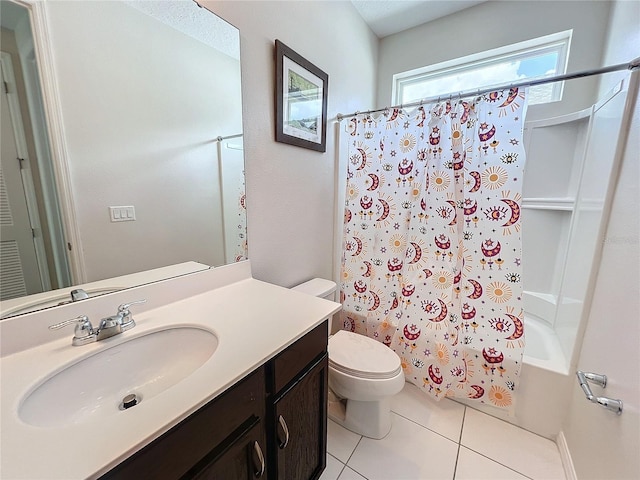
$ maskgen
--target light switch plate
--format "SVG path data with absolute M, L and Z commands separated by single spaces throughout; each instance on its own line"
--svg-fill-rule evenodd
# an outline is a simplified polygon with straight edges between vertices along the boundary
M 136 219 L 134 206 L 110 206 L 109 209 L 111 222 L 135 221 Z

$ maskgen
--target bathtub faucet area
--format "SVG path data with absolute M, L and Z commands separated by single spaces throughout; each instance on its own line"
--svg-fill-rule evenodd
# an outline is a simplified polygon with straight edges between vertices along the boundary
M 607 409 L 613 411 L 619 415 L 622 413 L 623 403 L 620 399 L 613 399 L 606 397 L 597 397 L 593 394 L 589 385 L 589 382 L 593 383 L 605 389 L 607 383 L 607 379 L 606 375 L 599 374 L 588 372 L 584 372 L 578 370 L 576 374 L 581 388 L 585 394 L 586 398 L 590 401 L 601 405 Z

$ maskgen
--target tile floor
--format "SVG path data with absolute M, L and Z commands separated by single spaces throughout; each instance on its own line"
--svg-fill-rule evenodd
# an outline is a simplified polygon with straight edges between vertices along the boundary
M 356 434 L 329 420 L 327 466 L 320 480 L 515 480 L 525 479 L 565 480 L 564 473 L 558 449 L 554 442 L 463 405 L 447 399 L 436 403 L 427 397 L 416 387 L 407 383 L 402 391 L 394 397 L 392 406 L 393 424 L 391 432 L 382 440 L 373 440 Z

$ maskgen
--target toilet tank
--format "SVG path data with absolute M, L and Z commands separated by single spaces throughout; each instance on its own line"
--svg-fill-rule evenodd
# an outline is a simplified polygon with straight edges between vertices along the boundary
M 335 282 L 325 279 L 319 278 L 315 278 L 296 286 L 292 287 L 293 290 L 329 300 L 333 301 L 335 292 L 337 287 Z M 333 316 L 329 318 L 328 331 L 329 337 L 333 332 Z
M 334 297 L 334 293 L 336 290 L 336 283 L 327 279 L 315 278 L 291 288 L 296 291 L 333 301 Z

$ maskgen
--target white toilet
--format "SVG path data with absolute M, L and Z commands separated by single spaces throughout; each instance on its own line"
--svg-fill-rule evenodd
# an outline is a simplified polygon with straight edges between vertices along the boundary
M 341 330 L 329 338 L 328 346 L 329 364 L 329 385 L 330 389 L 328 414 L 331 419 L 354 432 L 371 438 L 380 439 L 387 435 L 391 428 L 390 401 L 392 396 L 402 390 L 405 380 L 399 356 L 383 344 L 371 338 L 351 332 Z M 316 278 L 292 288 L 294 290 L 332 300 L 337 286 L 333 281 Z M 331 321 L 328 332 L 331 333 Z

